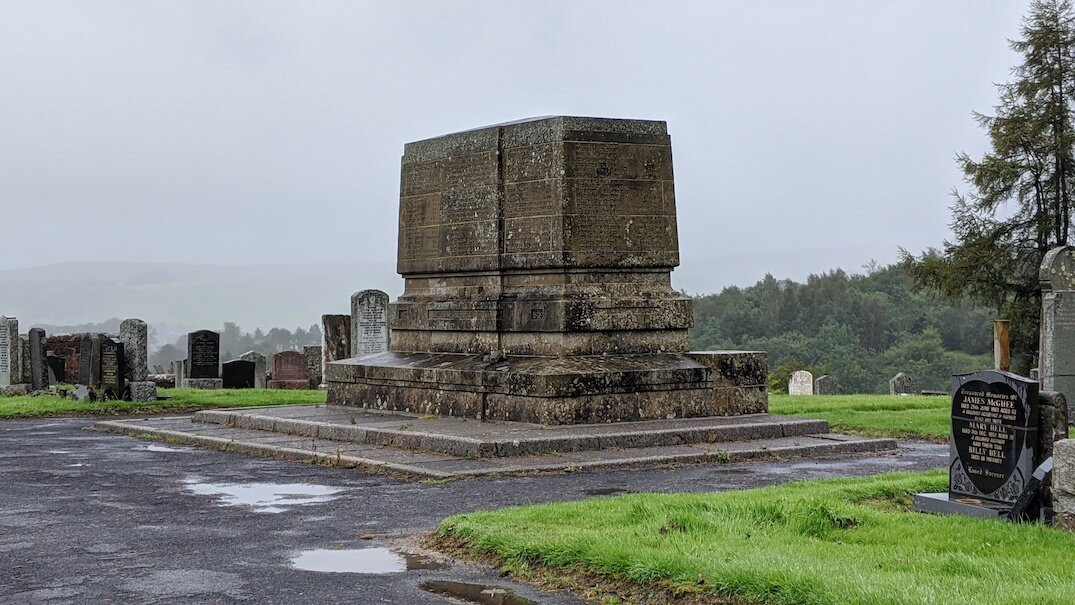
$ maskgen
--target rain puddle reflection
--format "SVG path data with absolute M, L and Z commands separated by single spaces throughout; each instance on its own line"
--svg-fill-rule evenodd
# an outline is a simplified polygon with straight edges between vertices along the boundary
M 513 591 L 493 586 L 449 581 L 427 581 L 418 586 L 425 591 L 479 605 L 536 605 L 536 601 L 516 595 Z
M 221 504 L 227 506 L 248 506 L 256 512 L 271 513 L 282 513 L 290 507 L 323 503 L 334 499 L 346 488 L 342 488 L 302 483 L 286 484 L 264 483 L 248 483 L 240 484 L 207 482 L 199 478 L 186 478 L 183 483 L 188 490 L 198 495 L 217 496 Z
M 379 547 L 373 548 L 343 550 L 319 549 L 302 551 L 292 557 L 291 566 L 300 570 L 335 573 L 384 574 L 415 570 L 443 569 L 447 564 L 422 556 Z
M 194 451 L 188 448 L 176 448 L 158 445 L 149 445 L 136 449 L 141 449 L 146 451 L 157 452 L 165 452 L 188 453 Z

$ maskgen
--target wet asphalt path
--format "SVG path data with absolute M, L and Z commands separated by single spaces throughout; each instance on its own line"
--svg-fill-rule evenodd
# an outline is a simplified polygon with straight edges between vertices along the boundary
M 630 491 L 709 491 L 761 486 L 797 479 L 874 474 L 891 470 L 922 470 L 945 465 L 947 446 L 904 442 L 898 454 L 636 470 L 618 470 L 542 476 L 470 480 L 432 485 L 358 472 L 171 445 L 88 430 L 92 419 L 44 419 L 0 421 L 0 603 L 449 603 L 449 599 L 418 588 L 423 581 L 442 579 L 500 586 L 541 603 L 577 603 L 568 595 L 546 593 L 502 579 L 494 572 L 455 562 L 444 568 L 380 574 L 332 573 L 295 569 L 291 560 L 306 550 L 396 547 L 399 541 L 369 535 L 405 535 L 431 531 L 446 516 L 460 512 L 558 500 L 571 500 Z

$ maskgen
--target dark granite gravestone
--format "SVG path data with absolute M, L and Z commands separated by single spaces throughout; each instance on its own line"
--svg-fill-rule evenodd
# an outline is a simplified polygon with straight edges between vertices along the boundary
M 219 333 L 208 330 L 201 330 L 188 334 L 188 350 L 189 372 L 186 378 L 193 379 L 220 379 L 219 366 Z
M 1009 372 L 984 371 L 953 377 L 951 417 L 949 492 L 936 494 L 915 494 L 914 505 L 919 511 L 995 518 L 1005 516 L 1024 490 L 1035 469 L 1035 456 L 1043 441 L 1039 437 L 1039 387 L 1037 382 Z
M 84 385 L 92 389 L 100 388 L 100 368 L 101 338 L 100 334 L 82 334 L 80 343 L 79 362 L 78 384 Z
M 222 371 L 223 388 L 228 389 L 241 389 L 254 388 L 255 382 L 255 363 L 251 361 L 236 359 L 224 363 Z
M 45 337 L 45 331 L 40 328 L 33 328 L 28 331 L 30 350 L 30 375 L 32 387 L 35 390 L 46 389 L 49 385 L 49 376 Z
M 305 355 L 297 351 L 285 351 L 273 355 L 273 361 L 272 380 L 268 380 L 268 389 L 309 389 L 309 380 L 306 373 Z
M 49 367 L 50 381 L 54 384 L 58 384 L 67 382 L 66 367 L 66 359 L 48 353 L 47 358 L 48 369 Z
M 124 357 L 124 348 L 122 343 L 103 336 L 100 339 L 100 374 L 101 388 L 106 398 L 121 399 L 124 395 L 126 363 Z

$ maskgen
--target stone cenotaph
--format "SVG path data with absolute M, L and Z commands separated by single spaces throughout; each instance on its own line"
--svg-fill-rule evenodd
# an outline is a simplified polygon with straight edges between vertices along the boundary
M 671 287 L 670 273 L 679 263 L 671 146 L 664 122 L 560 116 L 533 119 L 482 128 L 407 144 L 402 158 L 397 270 L 405 279 L 404 293 L 389 306 L 390 351 L 331 363 L 326 368 L 329 403 L 408 412 L 558 425 L 743 414 L 767 412 L 767 360 L 763 352 L 689 352 L 687 330 L 692 324 L 692 301 Z

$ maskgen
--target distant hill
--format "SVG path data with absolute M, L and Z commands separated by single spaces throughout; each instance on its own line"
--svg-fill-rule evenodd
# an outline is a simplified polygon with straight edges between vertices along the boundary
M 138 317 L 148 322 L 159 343 L 173 342 L 181 333 L 200 328 L 220 329 L 224 321 L 232 321 L 249 330 L 279 326 L 294 327 L 318 324 L 323 313 L 348 313 L 351 293 L 368 287 L 384 290 L 394 297 L 402 291 L 402 282 L 391 264 L 256 265 L 240 266 L 124 263 L 73 263 L 0 271 L 0 314 L 19 318 L 21 332 L 35 325 L 67 327 L 104 322 L 110 318 Z

